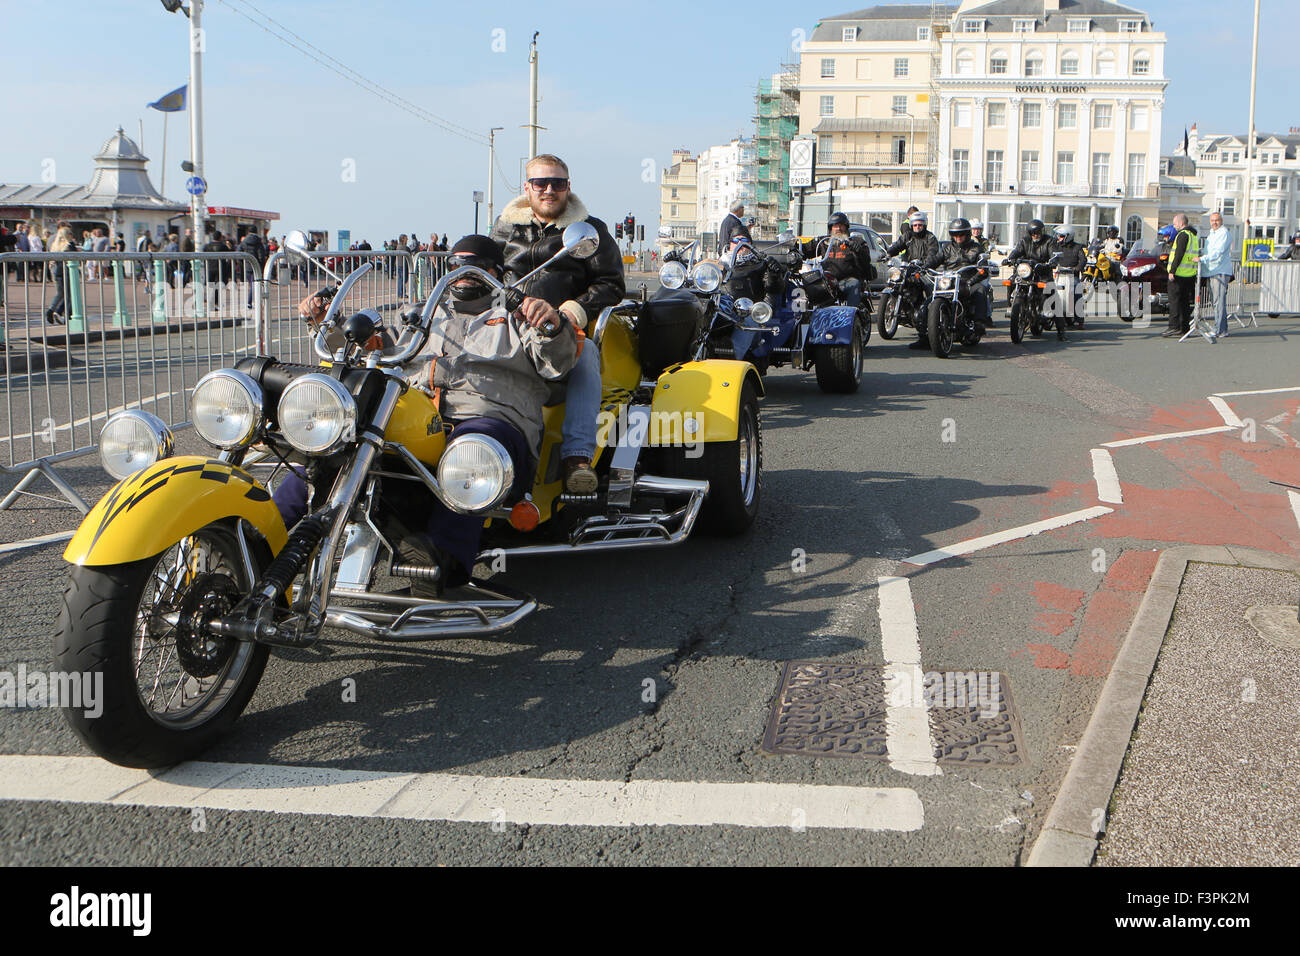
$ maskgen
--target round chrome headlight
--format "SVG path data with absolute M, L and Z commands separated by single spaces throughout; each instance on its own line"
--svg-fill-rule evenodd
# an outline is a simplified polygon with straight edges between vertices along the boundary
M 329 454 L 355 438 L 357 410 L 354 398 L 340 383 L 326 375 L 313 373 L 295 379 L 283 391 L 278 407 L 277 418 L 282 435 L 296 450 L 312 454 Z
M 679 289 L 685 284 L 687 273 L 685 266 L 678 262 L 666 262 L 660 269 L 659 277 L 661 286 L 670 289 Z
M 247 447 L 257 436 L 264 420 L 262 390 L 249 376 L 237 370 L 221 369 L 209 373 L 201 378 L 193 390 L 191 402 L 191 414 L 196 431 L 203 439 L 216 447 L 229 450 Z
M 759 302 L 754 305 L 750 313 L 750 317 L 756 322 L 760 324 L 766 324 L 771 321 L 773 314 L 773 308 L 768 302 Z
M 463 514 L 484 512 L 496 507 L 506 497 L 514 482 L 514 467 L 512 459 L 502 444 L 489 436 L 480 434 L 467 434 L 453 439 L 446 448 L 437 468 L 437 476 L 444 502 L 455 512 Z
M 716 263 L 706 261 L 695 264 L 690 273 L 690 278 L 693 285 L 699 290 L 706 293 L 711 293 L 717 290 L 721 284 L 723 279 L 722 271 Z
M 954 280 L 952 276 L 942 276 L 937 281 L 936 288 L 940 290 L 947 290 L 953 287 Z
M 173 454 L 174 436 L 168 427 L 158 417 L 141 410 L 126 410 L 115 414 L 107 421 L 100 433 L 99 451 L 103 467 L 115 479 L 121 480 Z
M 1030 278 L 1032 271 L 1032 265 L 1027 262 L 1021 262 L 1016 264 L 1015 270 L 1016 272 L 1016 276 L 1020 278 Z
M 888 274 L 888 280 L 891 282 L 901 281 L 903 277 L 903 270 L 899 267 L 890 267 Z
M 754 302 L 747 297 L 742 297 L 734 300 L 733 307 L 737 313 L 747 313 L 751 312 L 754 306 Z

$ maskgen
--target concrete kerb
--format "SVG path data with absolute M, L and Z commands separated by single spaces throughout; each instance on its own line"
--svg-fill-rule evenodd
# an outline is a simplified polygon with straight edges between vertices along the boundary
M 1108 810 L 1158 655 L 1171 620 L 1187 565 L 1192 562 L 1287 571 L 1300 575 L 1300 561 L 1251 548 L 1215 546 L 1179 546 L 1163 551 L 1132 625 L 1119 652 L 1057 796 L 1025 864 L 1029 866 L 1091 866 L 1098 845 L 1097 814 Z

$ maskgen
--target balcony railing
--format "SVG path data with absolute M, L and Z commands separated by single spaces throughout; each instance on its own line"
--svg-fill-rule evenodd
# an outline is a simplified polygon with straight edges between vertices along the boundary
M 1046 181 L 1015 181 L 1004 178 L 1000 183 L 976 180 L 948 180 L 939 182 L 937 192 L 945 194 L 980 193 L 1003 198 L 1018 196 L 1053 198 L 1082 198 L 1142 200 L 1159 198 L 1155 186 L 1147 185 L 1134 189 L 1117 182 L 1059 184 Z
M 909 161 L 906 156 L 901 157 L 893 150 L 872 150 L 856 148 L 844 148 L 817 153 L 817 164 L 819 168 L 839 167 L 844 168 L 866 168 L 889 167 L 893 169 L 907 169 L 914 165 L 921 166 L 925 160 L 917 158 Z

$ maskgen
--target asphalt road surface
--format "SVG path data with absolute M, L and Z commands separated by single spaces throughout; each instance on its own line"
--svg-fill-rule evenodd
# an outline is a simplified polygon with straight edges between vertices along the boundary
M 1180 343 L 1115 321 L 1015 347 L 1001 318 L 984 342 L 945 361 L 909 348 L 909 330 L 887 343 L 873 335 L 859 395 L 821 395 L 811 372 L 771 370 L 763 403 L 764 465 L 761 514 L 750 535 L 730 541 L 697 537 L 671 551 L 512 561 L 506 580 L 543 601 L 540 611 L 497 640 L 370 648 L 347 636 L 312 650 L 275 652 L 250 706 L 227 738 L 197 763 L 158 784 L 90 758 L 56 713 L 46 709 L 0 709 L 0 863 L 486 864 L 1016 864 L 1028 855 L 1161 549 L 1173 543 L 1236 543 L 1292 555 L 1300 544 L 1300 514 L 1273 480 L 1300 483 L 1300 381 L 1292 348 L 1300 321 L 1270 318 L 1213 346 L 1198 338 Z M 794 660 L 858 668 L 1000 673 L 1018 710 L 1020 762 L 1002 767 L 936 764 L 923 738 L 938 718 L 923 708 L 892 707 L 888 754 L 871 758 L 765 754 L 762 741 L 785 664 Z M 0 552 L 0 672 L 49 667 L 51 632 L 66 574 L 57 543 Z M 26 497 L 0 518 L 0 541 L 14 543 L 73 528 L 77 514 L 65 505 Z M 90 501 L 108 487 L 91 458 L 59 469 Z M 1105 447 L 1108 443 L 1188 431 L 1198 434 Z

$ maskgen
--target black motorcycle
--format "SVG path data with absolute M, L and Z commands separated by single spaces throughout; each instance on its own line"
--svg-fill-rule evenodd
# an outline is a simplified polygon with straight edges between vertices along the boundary
M 966 265 L 954 270 L 929 270 L 928 274 L 933 283 L 933 291 L 927 313 L 927 331 L 932 351 L 936 357 L 948 358 L 956 340 L 969 347 L 977 345 L 985 330 L 984 315 L 976 315 L 971 296 L 974 286 L 989 275 L 991 268 L 986 258 L 981 258 L 978 263 Z
M 1035 337 L 1041 337 L 1050 318 L 1044 314 L 1044 304 L 1050 295 L 1055 295 L 1054 266 L 1060 258 L 1060 253 L 1052 255 L 1046 262 L 1035 262 L 1031 260 L 1007 260 L 1002 264 L 1013 266 L 1013 273 L 1003 283 L 1010 288 L 1010 335 L 1013 343 L 1021 343 L 1027 331 Z M 1055 323 L 1059 340 L 1065 339 L 1065 309 L 1056 309 Z
M 906 261 L 896 257 L 889 262 L 887 283 L 881 294 L 883 300 L 877 322 L 878 331 L 883 339 L 893 339 L 900 325 L 912 327 L 921 335 L 927 335 L 927 314 L 926 305 L 930 294 L 926 272 L 918 260 Z

